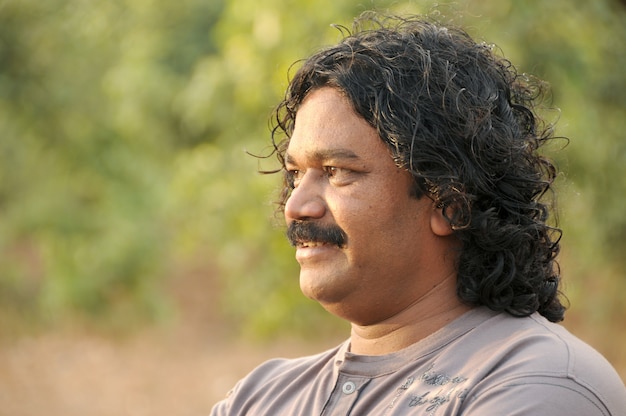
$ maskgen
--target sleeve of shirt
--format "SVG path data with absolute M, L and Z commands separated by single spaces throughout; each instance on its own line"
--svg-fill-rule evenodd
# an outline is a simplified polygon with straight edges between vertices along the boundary
M 477 395 L 467 397 L 461 415 L 466 416 L 499 416 L 503 415 L 516 416 L 569 416 L 574 415 L 597 416 L 618 416 L 626 414 L 623 399 L 616 397 L 610 392 L 604 397 L 569 379 L 542 377 L 522 378 L 510 380 L 485 390 Z
M 284 366 L 288 364 L 290 360 L 280 359 L 272 359 L 261 364 L 243 378 L 239 380 L 236 384 L 227 394 L 225 398 L 214 405 L 209 416 L 226 416 L 246 414 L 254 414 L 253 408 L 259 405 L 260 401 L 268 396 L 268 382 L 283 370 Z
M 210 416 L 228 416 L 230 413 L 230 398 L 235 392 L 239 384 L 239 382 L 236 386 L 227 393 L 226 397 L 214 405 L 211 411 Z

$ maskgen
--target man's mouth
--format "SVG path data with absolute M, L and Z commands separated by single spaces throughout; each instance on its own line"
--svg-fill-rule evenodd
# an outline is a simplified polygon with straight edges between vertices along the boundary
M 314 241 L 299 241 L 297 242 L 296 243 L 296 247 L 299 248 L 312 248 L 330 245 L 331 243 L 326 242 Z

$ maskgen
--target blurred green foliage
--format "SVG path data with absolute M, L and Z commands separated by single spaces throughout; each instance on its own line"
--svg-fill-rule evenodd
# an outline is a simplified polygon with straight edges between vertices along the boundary
M 532 73 L 551 82 L 554 106 L 561 108 L 558 132 L 572 141 L 556 158 L 565 174 L 560 183 L 561 224 L 565 230 L 563 266 L 569 297 L 579 310 L 605 320 L 626 317 L 618 295 L 625 288 L 626 217 L 623 213 L 626 190 L 626 50 L 625 7 L 616 1 L 540 0 L 431 1 L 241 0 L 179 0 L 173 3 L 150 0 L 0 0 L 0 333 L 6 334 L 25 324 L 57 324 L 74 319 L 118 325 L 157 319 L 171 312 L 163 281 L 197 256 L 220 272 L 206 279 L 220 279 L 223 318 L 249 332 L 268 335 L 284 329 L 312 334 L 340 326 L 299 294 L 296 265 L 271 202 L 280 178 L 256 174 L 257 170 L 276 168 L 274 161 L 252 158 L 247 153 L 266 154 L 269 142 L 268 118 L 285 89 L 291 63 L 341 38 L 331 22 L 350 26 L 352 17 L 367 9 L 429 14 L 464 25 L 476 38 L 497 44 L 521 71 Z

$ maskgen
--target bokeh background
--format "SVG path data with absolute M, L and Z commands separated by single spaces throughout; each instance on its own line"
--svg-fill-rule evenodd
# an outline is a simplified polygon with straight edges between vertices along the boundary
M 562 172 L 558 182 L 560 224 L 565 231 L 561 261 L 566 293 L 572 305 L 563 325 L 601 351 L 626 379 L 626 99 L 626 2 L 615 0 L 461 0 L 457 1 L 217 0 L 0 0 L 0 415 L 176 415 L 207 415 L 212 404 L 238 379 L 261 360 L 272 355 L 298 355 L 329 347 L 347 335 L 346 327 L 299 294 L 297 268 L 272 203 L 280 179 L 275 175 L 259 175 L 257 170 L 276 168 L 275 162 L 248 155 L 268 153 L 270 113 L 286 87 L 291 64 L 341 37 L 333 23 L 350 26 L 353 17 L 368 9 L 405 13 L 426 13 L 441 20 L 463 25 L 477 39 L 496 44 L 518 68 L 548 81 L 553 89 L 545 117 L 557 123 L 557 133 L 570 139 L 551 149 Z

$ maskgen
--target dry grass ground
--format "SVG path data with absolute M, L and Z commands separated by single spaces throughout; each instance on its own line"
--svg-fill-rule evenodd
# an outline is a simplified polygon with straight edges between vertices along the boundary
M 296 356 L 321 351 L 337 343 L 332 339 L 317 343 L 281 339 L 264 344 L 233 340 L 224 335 L 224 329 L 218 321 L 215 281 L 207 278 L 212 272 L 200 269 L 186 270 L 181 277 L 175 278 L 168 289 L 177 302 L 180 315 L 175 324 L 146 329 L 126 337 L 114 337 L 83 330 L 51 331 L 0 343 L 0 416 L 207 416 L 213 404 L 223 397 L 236 381 L 265 359 L 278 356 Z
M 2 346 L 0 353 L 0 416 L 39 416 L 43 415 L 62 416 L 158 416 L 162 415 L 193 416 L 208 415 L 212 405 L 242 376 L 261 361 L 271 356 L 291 356 L 314 350 L 314 346 L 287 342 L 262 347 L 214 341 L 194 335 L 170 332 L 168 333 L 145 333 L 123 341 L 115 341 L 102 337 L 79 334 L 46 334 Z

